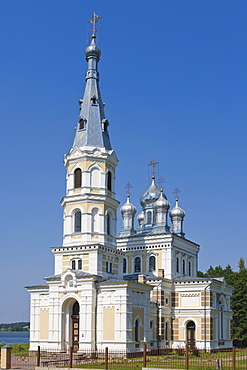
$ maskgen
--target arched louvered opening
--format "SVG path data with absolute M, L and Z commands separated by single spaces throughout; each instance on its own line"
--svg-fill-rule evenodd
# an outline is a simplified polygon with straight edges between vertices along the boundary
M 108 171 L 107 174 L 107 189 L 110 191 L 112 191 L 112 175 L 110 171 Z
M 74 173 L 74 188 L 80 188 L 82 183 L 82 172 L 80 168 L 77 168 Z

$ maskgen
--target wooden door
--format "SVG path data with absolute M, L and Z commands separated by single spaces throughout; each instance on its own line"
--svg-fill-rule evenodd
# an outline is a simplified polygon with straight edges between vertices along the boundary
M 187 323 L 186 329 L 187 335 L 186 334 L 187 340 L 187 344 L 190 350 L 195 348 L 195 325 L 193 321 L 191 321 Z
M 79 348 L 79 306 L 78 302 L 75 302 L 73 306 L 73 313 L 71 317 L 72 319 L 72 343 L 73 351 L 77 351 Z

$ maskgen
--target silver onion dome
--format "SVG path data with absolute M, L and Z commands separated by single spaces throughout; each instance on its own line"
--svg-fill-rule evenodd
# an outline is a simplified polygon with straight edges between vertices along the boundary
M 169 203 L 165 194 L 163 194 L 163 190 L 160 190 L 160 196 L 158 200 L 154 202 L 154 205 L 153 205 L 156 210 L 164 210 L 168 211 L 170 207 L 170 203 Z
M 142 225 L 144 221 L 144 212 L 142 211 L 138 216 L 137 218 L 139 225 Z
M 143 208 L 145 208 L 148 206 L 152 206 L 155 201 L 159 199 L 160 195 L 160 191 L 157 187 L 155 183 L 154 177 L 152 177 L 152 182 L 150 186 L 147 191 L 144 192 L 140 198 L 140 203 Z
M 130 196 L 128 193 L 127 198 L 127 200 L 125 204 L 121 207 L 120 211 L 122 215 L 126 214 L 131 215 L 135 215 L 137 211 L 136 207 L 131 203 L 130 202 Z
M 94 36 L 93 34 L 91 43 L 85 50 L 86 60 L 91 57 L 97 58 L 99 60 L 101 55 L 101 51 L 97 46 L 95 42 L 95 34 Z
M 176 198 L 176 204 L 174 208 L 170 211 L 170 215 L 171 219 L 175 218 L 176 217 L 183 219 L 185 216 L 185 211 L 183 209 L 179 207 L 178 202 L 178 198 Z

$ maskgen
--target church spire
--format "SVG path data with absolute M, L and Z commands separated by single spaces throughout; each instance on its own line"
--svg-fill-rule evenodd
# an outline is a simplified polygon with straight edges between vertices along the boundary
M 99 86 L 99 80 L 98 63 L 100 59 L 101 52 L 96 43 L 96 24 L 100 18 L 94 11 L 93 17 L 88 21 L 93 24 L 92 33 L 92 39 L 90 45 L 86 48 L 85 53 L 88 66 L 86 73 L 86 84 L 83 99 L 79 100 L 80 110 L 73 146 L 77 146 L 81 147 L 85 145 L 99 147 L 104 147 L 108 150 L 112 150 L 108 130 L 109 121 L 105 118 L 104 109 L 104 104 L 103 104 Z

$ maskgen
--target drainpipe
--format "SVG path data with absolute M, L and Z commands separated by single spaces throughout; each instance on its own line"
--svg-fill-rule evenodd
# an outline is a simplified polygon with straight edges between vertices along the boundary
M 211 285 L 211 281 L 204 289 L 204 350 L 206 353 L 206 289 Z
M 95 318 L 94 323 L 95 327 L 94 331 L 95 329 L 95 343 L 94 348 L 95 346 L 95 351 L 97 351 L 97 312 L 98 296 L 98 289 L 96 285 L 97 284 L 95 281 L 95 295 L 96 293 L 95 302 Z
M 157 303 L 156 301 L 157 311 L 157 348 L 161 347 L 160 346 L 160 342 L 159 327 L 159 319 L 160 305 L 158 301 L 158 288 L 161 286 L 162 282 L 162 281 L 157 285 L 156 294 L 156 299 Z

